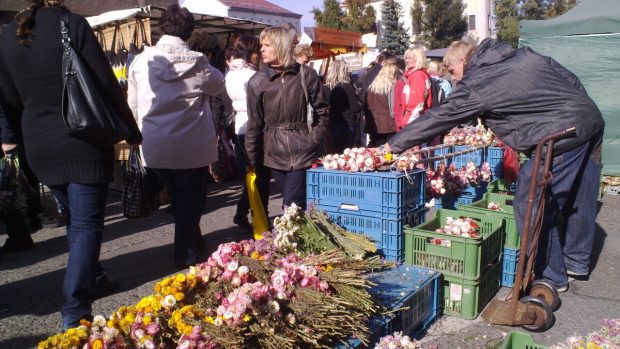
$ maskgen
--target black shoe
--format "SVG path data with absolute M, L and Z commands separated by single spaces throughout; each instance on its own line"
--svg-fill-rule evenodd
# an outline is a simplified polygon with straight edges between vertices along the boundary
M 94 288 L 92 296 L 93 300 L 99 299 L 113 294 L 120 288 L 120 283 L 115 280 L 111 280 L 104 276 L 97 280 Z
M 5 244 L 0 248 L 0 254 L 5 254 L 23 251 L 32 248 L 34 244 L 32 240 L 28 234 L 28 237 L 22 240 L 18 241 L 10 238 L 6 240 Z
M 233 223 L 240 227 L 241 229 L 246 230 L 252 230 L 252 226 L 249 222 L 247 215 L 237 214 L 236 213 L 233 219 Z
M 582 274 L 570 271 L 571 270 L 567 270 L 567 273 L 569 281 L 577 280 L 578 281 L 588 281 L 589 279 L 589 275 L 587 274 Z
M 177 260 L 175 258 L 175 265 L 178 270 L 181 270 L 186 269 L 197 264 L 197 262 L 194 258 L 194 260 L 183 260 L 185 261 Z
M 43 228 L 42 221 L 40 217 L 38 216 L 31 216 L 30 218 L 29 216 L 28 223 L 29 230 L 32 234 L 32 232 L 35 232 Z

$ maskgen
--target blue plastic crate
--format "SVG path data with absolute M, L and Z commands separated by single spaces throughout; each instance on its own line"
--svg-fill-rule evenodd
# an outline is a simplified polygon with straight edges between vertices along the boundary
M 486 150 L 485 160 L 490 166 L 492 174 L 493 179 L 503 179 L 503 167 L 504 147 L 487 147 Z
M 332 221 L 350 231 L 367 236 L 376 243 L 380 253 L 388 260 L 397 261 L 402 261 L 404 252 L 403 247 L 403 228 L 406 224 L 413 226 L 423 223 L 424 219 L 425 209 L 421 208 L 408 211 L 401 219 L 390 219 L 377 217 L 376 213 L 365 215 L 363 211 L 357 211 L 345 210 L 323 205 L 315 205 L 315 207 L 326 212 L 331 217 Z
M 356 206 L 363 210 L 383 213 L 396 217 L 412 209 L 423 207 L 424 197 L 425 171 L 417 169 L 409 173 L 381 172 L 352 173 L 340 171 L 327 170 L 321 168 L 307 170 L 307 185 L 306 190 L 307 202 L 316 205 L 325 205 L 333 207 L 340 207 L 344 205 Z
M 432 156 L 435 157 L 451 153 L 453 150 L 453 146 L 449 145 L 445 145 L 433 150 L 433 152 Z M 435 168 L 437 168 L 442 162 L 448 165 L 453 161 L 450 157 L 446 157 L 445 160 L 441 160 L 435 161 Z
M 445 195 L 440 198 L 435 198 L 435 208 L 438 209 L 444 208 L 445 209 L 455 209 L 459 206 L 464 205 L 468 205 L 477 200 L 477 196 L 475 195 L 462 194 L 461 196 L 457 197 L 450 195 Z M 480 199 L 482 196 L 480 194 Z
M 473 196 L 475 200 L 476 201 L 482 198 L 482 196 L 486 193 L 489 182 L 481 181 L 480 182 L 477 186 L 469 185 L 468 186 L 464 191 L 463 189 L 462 195 L 471 196 Z
M 460 155 L 452 157 L 452 165 L 453 163 L 458 170 L 461 167 L 466 166 L 468 162 L 473 161 L 476 167 L 481 166 L 484 160 L 485 148 L 479 148 L 479 149 Z M 456 152 L 468 150 L 475 147 L 469 146 L 453 146 L 453 152 Z
M 515 279 L 517 264 L 520 252 L 520 248 L 503 248 L 502 267 L 502 272 L 501 285 L 504 287 L 513 287 Z
M 382 336 L 398 331 L 415 338 L 425 331 L 439 316 L 443 300 L 441 293 L 442 286 L 439 272 L 424 268 L 400 265 L 396 268 L 370 275 L 369 279 L 378 285 L 370 288 L 370 293 L 375 297 L 376 301 L 386 309 L 391 310 L 402 309 L 381 317 L 371 319 L 370 328 L 372 333 L 369 339 L 371 349 Z M 335 347 L 341 349 L 366 348 L 358 339 L 352 339 L 345 345 Z

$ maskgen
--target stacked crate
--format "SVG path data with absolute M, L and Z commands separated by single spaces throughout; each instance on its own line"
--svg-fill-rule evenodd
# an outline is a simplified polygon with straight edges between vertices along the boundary
M 380 253 L 388 260 L 402 261 L 403 255 L 403 228 L 406 224 L 417 225 L 424 221 L 424 194 L 425 170 L 417 170 L 408 173 L 386 172 L 361 172 L 353 173 L 315 168 L 307 171 L 307 202 L 328 214 L 334 222 L 353 232 L 366 235 L 376 243 Z
M 441 308 L 441 291 L 440 274 L 433 270 L 409 266 L 401 265 L 395 268 L 372 274 L 368 277 L 375 285 L 369 291 L 376 301 L 382 307 L 381 312 L 389 314 L 372 318 L 370 322 L 371 335 L 369 339 L 370 349 L 383 336 L 399 331 L 414 338 L 418 336 L 430 326 L 439 316 Z M 335 347 L 341 349 L 359 349 L 365 347 L 359 339 L 353 338 L 346 343 Z
M 501 270 L 500 259 L 503 243 L 503 223 L 501 219 L 480 213 L 455 210 L 439 209 L 432 220 L 415 227 L 405 227 L 405 263 L 431 268 L 440 271 L 443 275 L 443 313 L 468 319 L 474 319 L 492 298 L 499 288 L 501 283 L 500 276 Z M 479 226 L 479 238 L 472 238 L 436 232 L 438 228 L 445 226 L 448 217 L 458 218 L 463 217 L 469 217 L 475 220 Z
M 450 164 L 454 164 L 457 169 L 466 165 L 471 160 L 478 168 L 485 162 L 489 163 L 492 175 L 492 179 L 498 179 L 503 178 L 503 159 L 504 149 L 501 147 L 486 147 L 475 150 L 470 146 L 454 146 L 449 150 L 453 153 L 464 152 L 463 154 L 447 157 L 446 163 Z M 436 209 L 445 208 L 454 209 L 463 205 L 468 205 L 475 201 L 480 200 L 486 191 L 488 183 L 482 182 L 477 186 L 469 185 L 460 196 L 456 197 L 450 195 L 446 195 L 439 199 L 434 200 Z M 441 155 L 447 154 L 444 150 Z
M 505 234 L 504 239 L 502 267 L 502 287 L 513 287 L 516 270 L 516 266 L 518 259 L 520 247 L 520 236 L 515 220 L 513 204 L 514 196 L 510 195 L 494 193 L 489 192 L 485 194 L 481 200 L 475 202 L 470 205 L 460 207 L 461 210 L 475 212 L 489 215 L 503 220 L 503 225 Z M 500 205 L 501 211 L 497 211 L 488 209 L 489 203 L 496 203 Z

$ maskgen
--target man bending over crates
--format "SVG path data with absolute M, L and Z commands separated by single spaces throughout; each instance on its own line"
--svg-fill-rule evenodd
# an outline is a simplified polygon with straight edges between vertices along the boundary
M 604 125 L 601 113 L 576 76 L 550 57 L 541 56 L 529 48 L 514 49 L 508 44 L 497 40 L 485 39 L 476 47 L 466 42 L 453 42 L 444 58 L 444 62 L 457 86 L 440 107 L 429 110 L 394 136 L 382 147 L 384 151 L 398 153 L 432 139 L 436 136 L 480 116 L 494 133 L 512 148 L 531 156 L 538 142 L 544 137 L 572 127 L 577 129 L 573 136 L 556 141 L 553 151 L 552 181 L 547 193 L 544 218 L 534 270 L 536 277 L 551 281 L 560 293 L 568 290 L 569 276 L 587 277 L 594 236 L 600 168 L 600 151 Z M 520 169 L 514 208 L 519 232 L 523 227 L 534 160 L 528 160 Z M 556 217 L 560 215 L 566 228 L 562 245 Z

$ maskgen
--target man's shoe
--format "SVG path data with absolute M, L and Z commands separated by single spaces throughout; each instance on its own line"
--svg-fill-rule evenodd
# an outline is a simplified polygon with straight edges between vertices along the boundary
M 99 299 L 113 294 L 120 288 L 120 283 L 115 280 L 111 280 L 104 276 L 97 280 L 93 292 L 93 300 Z
M 237 214 L 233 217 L 233 223 L 240 227 L 241 229 L 246 230 L 252 230 L 252 226 L 249 222 L 247 215 Z
M 557 292 L 559 293 L 563 293 L 567 291 L 569 287 L 569 285 L 567 284 L 564 286 L 560 287 L 556 287 Z
M 568 270 L 567 269 L 567 273 L 569 281 L 575 281 L 573 280 L 582 281 L 588 281 L 589 279 L 589 275 L 575 272 Z
M 23 251 L 32 248 L 34 244 L 33 240 L 32 240 L 28 234 L 28 237 L 22 240 L 18 241 L 10 238 L 6 240 L 5 244 L 0 248 L 0 254 L 5 254 Z

